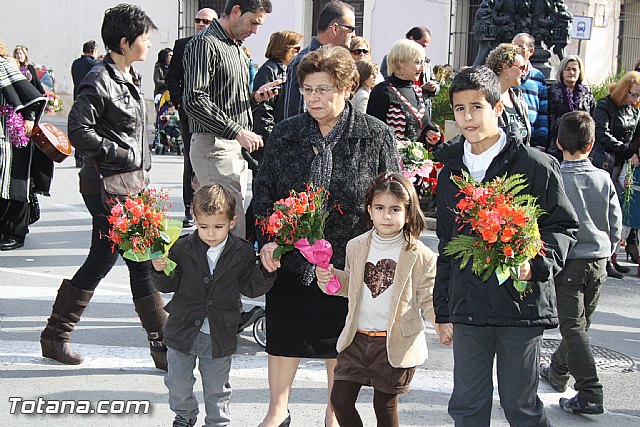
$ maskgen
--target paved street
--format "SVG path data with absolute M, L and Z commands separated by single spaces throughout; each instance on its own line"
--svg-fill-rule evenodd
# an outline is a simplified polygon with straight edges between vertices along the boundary
M 113 426 L 126 424 L 144 426 L 170 426 L 173 416 L 169 408 L 162 373 L 154 368 L 148 353 L 146 337 L 133 308 L 125 264 L 120 261 L 99 287 L 72 337 L 74 348 L 87 357 L 84 364 L 76 366 L 65 366 L 41 357 L 38 340 L 61 280 L 72 276 L 85 259 L 89 247 L 90 219 L 78 191 L 77 170 L 71 158 L 57 166 L 50 198 L 41 197 L 42 219 L 32 226 L 24 248 L 0 254 L 0 426 Z M 554 426 L 640 426 L 640 373 L 640 282 L 633 271 L 622 280 L 608 280 L 590 332 L 605 389 L 606 414 L 591 417 L 566 414 L 558 406 L 559 394 L 541 382 L 539 392 Z M 417 370 L 410 393 L 400 398 L 400 418 L 402 426 L 444 426 L 453 425 L 446 411 L 448 399 L 453 386 L 451 350 L 438 344 L 432 329 L 427 334 L 431 358 Z M 257 426 L 266 412 L 268 403 L 267 372 L 267 357 L 248 330 L 239 336 L 239 350 L 234 359 L 231 376 L 233 391 L 231 406 L 233 426 Z M 323 404 L 326 400 L 326 384 L 323 363 L 307 359 L 302 364 L 294 385 L 290 407 L 293 426 L 323 426 Z M 101 400 L 119 401 L 148 400 L 151 407 L 147 414 L 89 414 L 85 415 L 29 414 L 40 397 L 46 401 L 81 399 L 95 403 Z M 176 219 L 182 219 L 181 183 L 182 157 L 169 154 L 153 158 L 152 185 L 170 190 L 173 205 L 170 211 Z M 372 391 L 364 388 L 358 404 L 366 426 L 375 426 L 375 419 L 371 405 Z M 508 426 L 500 407 L 495 390 L 492 426 Z M 559 338 L 558 329 L 545 333 L 544 354 L 548 356 Z M 432 234 L 425 233 L 424 240 L 434 248 L 435 240 Z M 11 404 L 23 400 L 15 414 L 10 414 Z M 246 305 L 262 304 L 262 299 L 245 301 Z M 570 397 L 575 393 L 570 388 L 563 396 Z M 204 408 L 201 404 L 200 424 L 204 418 Z M 112 405 L 115 411 L 123 412 L 120 405 Z M 202 391 L 195 394 L 202 403 Z

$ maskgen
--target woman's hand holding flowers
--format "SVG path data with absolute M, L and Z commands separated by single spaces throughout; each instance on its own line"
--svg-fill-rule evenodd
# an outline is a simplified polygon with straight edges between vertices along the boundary
M 280 268 L 280 258 L 273 258 L 273 253 L 278 246 L 275 242 L 270 242 L 263 246 L 260 252 L 260 258 L 262 264 L 268 272 L 272 272 Z

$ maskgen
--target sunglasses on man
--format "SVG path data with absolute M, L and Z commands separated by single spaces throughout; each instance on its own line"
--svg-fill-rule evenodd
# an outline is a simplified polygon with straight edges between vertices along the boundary
M 199 18 L 195 18 L 194 20 L 196 24 L 200 24 L 201 23 L 205 25 L 210 25 L 212 21 L 208 19 Z

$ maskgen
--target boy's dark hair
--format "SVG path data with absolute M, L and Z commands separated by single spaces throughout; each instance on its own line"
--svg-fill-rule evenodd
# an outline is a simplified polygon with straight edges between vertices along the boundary
M 420 40 L 426 35 L 432 36 L 430 30 L 425 27 L 421 26 L 417 26 L 412 28 L 407 32 L 405 36 L 407 39 Z
M 389 193 L 399 201 L 404 204 L 407 223 L 405 225 L 403 229 L 403 234 L 409 248 L 413 248 L 425 226 L 426 220 L 422 211 L 419 205 L 419 200 L 413 184 L 405 177 L 400 173 L 383 173 L 376 177 L 365 193 L 365 205 L 367 208 L 373 204 L 373 199 L 378 195 L 382 193 Z M 372 226 L 373 222 L 368 214 L 365 214 L 365 219 L 368 226 Z
M 501 92 L 501 88 L 499 80 L 495 73 L 485 66 L 477 66 L 464 69 L 457 73 L 452 82 L 449 89 L 449 96 L 451 105 L 453 105 L 453 95 L 458 92 L 469 90 L 476 90 L 481 92 L 488 103 L 493 109 L 500 99 Z
M 337 0 L 333 0 L 325 5 L 321 11 L 316 22 L 317 32 L 319 33 L 324 31 L 335 22 L 342 19 L 345 15 L 347 10 L 356 11 L 350 4 Z
M 240 6 L 241 14 L 242 15 L 246 13 L 256 13 L 261 10 L 263 10 L 267 13 L 272 13 L 272 4 L 270 0 L 228 0 L 225 6 L 224 15 L 230 17 L 233 7 L 237 5 Z
M 558 129 L 558 142 L 562 149 L 573 155 L 577 152 L 586 153 L 588 145 L 595 140 L 595 122 L 588 112 L 580 111 L 573 111 L 563 115 L 560 121 Z
M 192 202 L 193 215 L 197 218 L 198 215 L 211 215 L 224 214 L 230 221 L 235 215 L 236 201 L 232 192 L 227 188 L 219 184 L 210 184 L 200 187 L 195 193 Z
M 106 10 L 102 25 L 101 32 L 102 39 L 107 49 L 119 54 L 123 54 L 120 44 L 120 40 L 124 37 L 129 45 L 133 44 L 137 37 L 157 28 L 151 19 L 140 7 L 123 3 Z
M 97 44 L 96 41 L 92 40 L 89 40 L 83 44 L 83 50 L 82 50 L 84 54 L 91 54 L 97 48 Z

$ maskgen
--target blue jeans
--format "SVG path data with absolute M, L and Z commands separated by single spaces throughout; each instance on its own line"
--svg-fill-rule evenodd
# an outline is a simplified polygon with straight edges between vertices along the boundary
M 492 376 L 494 357 L 497 357 L 497 373 L 500 402 L 506 417 L 510 425 L 520 427 L 550 427 L 543 405 L 537 395 L 539 376 L 540 347 L 544 327 L 509 327 L 473 326 L 455 323 L 453 342 L 454 364 L 454 388 L 448 407 L 449 414 L 454 419 L 456 427 L 490 427 L 493 395 L 493 385 Z
M 230 426 L 229 404 L 232 391 L 229 381 L 229 375 L 231 364 L 231 356 L 219 358 L 212 358 L 211 339 L 210 335 L 199 332 L 188 355 L 168 347 L 167 353 L 168 371 L 165 377 L 164 381 L 169 391 L 169 407 L 175 414 L 188 419 L 197 418 L 199 412 L 198 403 L 193 391 L 193 387 L 196 381 L 194 374 L 195 364 L 198 359 L 198 368 L 201 375 L 206 414 L 205 421 L 205 427 Z

